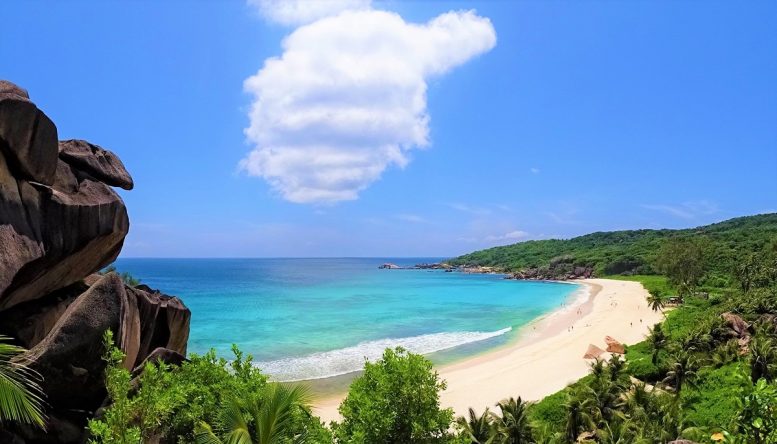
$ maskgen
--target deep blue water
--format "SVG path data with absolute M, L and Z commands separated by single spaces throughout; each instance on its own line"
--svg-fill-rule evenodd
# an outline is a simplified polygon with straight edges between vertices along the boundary
M 426 354 L 443 350 L 465 354 L 503 341 L 523 325 L 557 307 L 581 287 L 569 284 L 504 280 L 501 276 L 418 270 L 379 270 L 377 265 L 386 262 L 408 265 L 439 260 L 435 258 L 328 258 L 324 259 L 119 259 L 116 264 L 119 271 L 128 271 L 147 285 L 182 299 L 192 312 L 189 352 L 201 353 L 213 348 L 227 358 L 233 343 L 252 355 L 262 368 L 279 380 L 308 379 L 342 374 L 360 369 L 365 358 L 376 359 L 386 347 L 400 345 L 413 351 Z

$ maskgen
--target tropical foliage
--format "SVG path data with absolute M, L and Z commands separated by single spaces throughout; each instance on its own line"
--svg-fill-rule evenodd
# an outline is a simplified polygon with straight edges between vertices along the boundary
M 106 376 L 112 404 L 100 418 L 89 423 L 93 442 L 133 443 L 150 441 L 216 443 L 421 443 L 492 444 L 593 442 L 602 443 L 651 443 L 687 439 L 702 443 L 722 440 L 731 443 L 777 443 L 777 214 L 737 219 L 696 229 L 600 233 L 564 241 L 527 243 L 470 254 L 466 258 L 513 269 L 552 261 L 556 264 L 583 264 L 607 272 L 663 272 L 658 274 L 623 274 L 613 278 L 639 281 L 650 291 L 648 302 L 654 310 L 667 310 L 665 321 L 652 327 L 645 341 L 627 347 L 625 359 L 592 360 L 589 375 L 535 404 L 511 397 L 491 406 L 473 406 L 466 417 L 453 418 L 453 411 L 440 407 L 439 394 L 446 387 L 427 359 L 400 349 L 388 349 L 377 363 L 366 362 L 363 374 L 354 380 L 339 410 L 343 420 L 326 427 L 311 412 L 309 396 L 304 388 L 272 384 L 235 348 L 232 362 L 217 358 L 214 352 L 201 356 L 194 355 L 177 369 L 161 364 L 147 365 L 134 383 L 129 372 L 120 366 L 123 357 L 107 335 Z
M 452 438 L 448 432 L 454 416 L 451 409 L 441 409 L 439 401 L 439 392 L 447 387 L 432 367 L 432 363 L 422 356 L 410 353 L 400 348 L 385 350 L 382 359 L 374 363 L 365 363 L 364 373 L 351 384 L 349 392 L 339 409 L 343 421 L 333 425 L 336 441 L 342 443 L 385 443 L 389 444 L 449 442 Z
M 278 443 L 292 442 L 295 437 L 305 436 L 306 442 L 331 442 L 331 433 L 309 412 L 309 399 L 303 389 L 288 389 L 267 382 L 267 378 L 254 366 L 251 357 L 243 355 L 237 348 L 233 348 L 234 358 L 230 361 L 216 357 L 214 350 L 203 356 L 193 354 L 179 367 L 172 367 L 162 363 L 146 365 L 133 384 L 131 373 L 122 366 L 123 353 L 114 346 L 111 333 L 107 331 L 105 339 L 107 368 L 106 379 L 111 405 L 100 418 L 89 422 L 92 443 L 113 443 L 132 444 L 162 439 L 166 442 L 195 443 L 195 432 L 208 428 L 222 436 L 231 432 L 230 423 L 225 421 L 229 410 L 238 405 L 245 422 L 252 422 L 249 431 L 253 439 L 268 431 L 267 427 L 256 428 L 257 421 L 266 421 L 268 415 L 283 419 L 281 427 L 271 428 L 271 434 Z
M 608 232 L 599 232 L 564 240 L 557 239 L 530 241 L 478 251 L 451 259 L 447 262 L 453 265 L 475 265 L 496 267 L 508 271 L 516 271 L 529 268 L 549 269 L 552 264 L 559 274 L 565 274 L 579 266 L 592 267 L 598 276 L 626 274 L 656 274 L 662 264 L 657 260 L 668 239 L 692 240 L 703 246 L 706 275 L 699 284 L 716 286 L 727 285 L 731 280 L 731 270 L 740 264 L 743 253 L 757 252 L 777 236 L 777 213 L 767 214 L 737 218 L 714 224 L 691 229 L 677 230 L 635 230 Z M 746 272 L 756 280 L 761 273 L 757 267 L 750 266 Z
M 25 349 L 11 344 L 11 339 L 0 335 L 0 423 L 14 422 L 44 427 L 45 421 L 43 410 L 44 401 L 40 388 L 36 382 L 38 376 L 23 363 L 14 361 Z

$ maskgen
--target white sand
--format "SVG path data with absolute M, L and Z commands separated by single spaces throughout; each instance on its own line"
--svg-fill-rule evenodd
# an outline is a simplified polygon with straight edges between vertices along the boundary
M 582 358 L 590 343 L 606 350 L 605 336 L 610 336 L 625 344 L 633 344 L 643 340 L 650 327 L 663 319 L 663 313 L 651 311 L 646 302 L 647 292 L 639 283 L 604 279 L 588 279 L 579 281 L 588 286 L 590 296 L 558 310 L 526 327 L 517 340 L 506 346 L 460 362 L 438 368 L 440 376 L 447 381 L 448 389 L 441 394 L 441 404 L 445 407 L 452 407 L 457 415 L 465 415 L 469 406 L 481 411 L 510 396 L 521 397 L 525 400 L 538 400 L 561 389 L 587 374 L 589 361 Z M 345 393 L 316 402 L 315 413 L 326 422 L 339 419 L 337 409 Z

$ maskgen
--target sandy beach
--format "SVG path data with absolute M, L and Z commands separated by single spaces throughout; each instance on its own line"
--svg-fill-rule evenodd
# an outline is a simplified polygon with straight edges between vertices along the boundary
M 587 374 L 589 361 L 582 358 L 590 343 L 606 350 L 605 335 L 625 344 L 639 343 L 646 335 L 649 327 L 663 319 L 663 313 L 651 311 L 646 302 L 647 292 L 638 282 L 599 279 L 577 280 L 588 287 L 588 295 L 564 306 L 527 326 L 513 343 L 468 359 L 438 368 L 440 376 L 447 381 L 448 387 L 441 395 L 441 404 L 445 407 L 452 407 L 457 415 L 465 415 L 469 406 L 481 411 L 510 396 L 520 396 L 526 400 L 538 400 L 561 389 Z M 326 422 L 339 419 L 337 409 L 345 394 L 345 393 L 319 400 L 314 411 Z

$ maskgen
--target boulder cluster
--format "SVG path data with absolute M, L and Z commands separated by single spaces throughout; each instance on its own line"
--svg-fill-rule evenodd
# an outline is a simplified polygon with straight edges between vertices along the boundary
M 592 267 L 577 266 L 572 267 L 551 267 L 529 268 L 511 274 L 509 278 L 521 280 L 563 280 L 586 279 L 594 277 L 594 271 Z
M 181 359 L 185 355 L 189 332 L 190 312 L 178 298 L 165 295 L 146 286 L 129 286 L 115 273 L 98 274 L 118 257 L 130 226 L 126 208 L 121 198 L 111 187 L 132 190 L 133 180 L 118 157 L 112 152 L 82 140 L 59 141 L 56 126 L 29 98 L 27 91 L 9 82 L 0 80 L 0 334 L 10 337 L 29 351 L 19 358 L 40 374 L 49 418 L 46 432 L 23 428 L 5 429 L 0 423 L 0 442 L 30 443 L 43 442 L 83 442 L 85 421 L 105 402 L 103 334 L 107 330 L 113 331 L 116 344 L 126 353 L 125 368 L 134 370 L 150 357 L 166 356 Z

